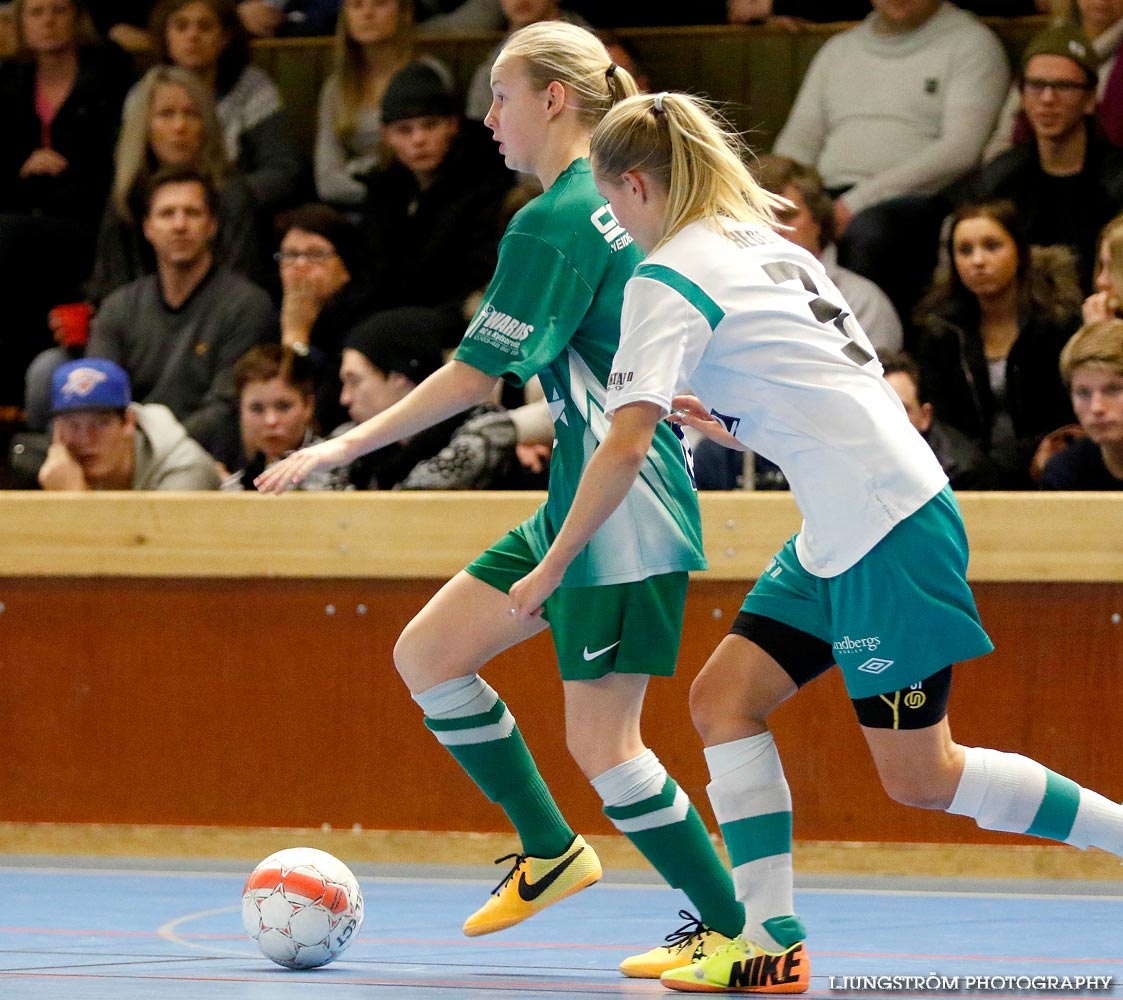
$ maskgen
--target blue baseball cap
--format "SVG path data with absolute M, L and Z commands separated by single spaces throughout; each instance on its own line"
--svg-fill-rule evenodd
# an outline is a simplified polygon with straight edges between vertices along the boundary
M 86 358 L 64 363 L 53 372 L 51 394 L 52 414 L 89 409 L 126 409 L 131 401 L 131 388 L 127 373 L 113 361 L 101 358 Z

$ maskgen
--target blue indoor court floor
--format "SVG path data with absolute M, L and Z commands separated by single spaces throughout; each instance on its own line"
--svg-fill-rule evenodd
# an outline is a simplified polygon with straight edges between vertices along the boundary
M 217 862 L 182 863 L 0 857 L 0 1000 L 197 1000 L 349 1000 L 402 997 L 408 1000 L 671 996 L 656 982 L 623 979 L 615 969 L 621 958 L 654 945 L 681 923 L 676 912 L 687 903 L 679 893 L 650 884 L 603 883 L 545 911 L 527 923 L 488 938 L 468 940 L 460 934 L 460 922 L 496 883 L 477 869 L 457 877 L 442 869 L 354 867 L 364 890 L 367 916 L 357 940 L 335 964 L 314 972 L 290 972 L 263 959 L 241 929 L 240 896 L 246 868 Z M 843 977 L 941 977 L 955 983 L 943 996 L 1078 998 L 1123 997 L 1123 900 L 1120 883 L 909 881 L 835 876 L 800 885 L 796 904 L 809 929 L 813 997 L 859 998 L 882 991 L 864 981 L 845 983 Z M 889 991 L 901 997 L 923 996 L 928 991 L 916 987 Z M 1088 986 L 1091 976 L 1111 981 Z

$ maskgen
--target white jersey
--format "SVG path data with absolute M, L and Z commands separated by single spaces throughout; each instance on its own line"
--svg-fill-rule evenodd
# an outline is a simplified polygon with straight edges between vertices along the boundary
M 625 290 L 620 344 L 608 382 L 607 413 L 637 400 L 653 402 L 669 411 L 674 393 L 692 391 L 742 444 L 780 465 L 805 520 L 795 546 L 802 566 L 819 577 L 833 577 L 853 565 L 896 525 L 939 492 L 948 481 L 931 450 L 910 423 L 897 396 L 885 379 L 871 343 L 815 257 L 769 230 L 749 224 L 731 223 L 724 232 L 702 222 L 689 225 L 637 267 Z

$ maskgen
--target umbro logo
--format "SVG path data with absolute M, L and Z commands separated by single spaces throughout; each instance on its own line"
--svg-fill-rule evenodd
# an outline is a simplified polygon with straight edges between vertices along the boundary
M 855 668 L 860 671 L 872 674 L 880 674 L 893 665 L 895 661 L 874 657 Z
M 618 641 L 591 653 L 586 645 L 583 650 L 583 658 L 587 663 L 596 659 L 619 645 L 621 640 L 616 640 Z

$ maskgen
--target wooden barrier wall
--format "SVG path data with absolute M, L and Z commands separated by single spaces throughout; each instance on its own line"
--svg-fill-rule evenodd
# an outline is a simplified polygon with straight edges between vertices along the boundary
M 392 646 L 402 627 L 445 578 L 531 509 L 539 498 L 529 494 L 362 494 L 343 496 L 115 495 L 63 496 L 0 493 L 0 821 L 267 826 L 500 831 L 507 826 L 429 735 L 392 666 Z M 961 742 L 1023 751 L 1118 800 L 1123 790 L 1123 496 L 970 494 L 961 498 L 974 550 L 972 574 L 983 618 L 998 652 L 957 670 L 951 713 Z M 784 707 L 773 721 L 797 805 L 796 834 L 801 839 L 1011 843 L 954 817 L 905 809 L 888 801 L 879 787 L 839 678 L 831 673 Z M 712 570 L 692 581 L 678 677 L 652 683 L 645 715 L 646 738 L 706 814 L 704 762 L 685 707 L 689 683 L 728 627 L 750 578 L 799 522 L 788 495 L 709 494 L 702 502 Z M 564 750 L 560 689 L 549 640 L 542 636 L 498 658 L 486 674 L 511 707 L 571 822 L 590 834 L 611 832 L 594 794 Z
M 621 29 L 615 33 L 635 49 L 655 88 L 683 90 L 704 94 L 723 104 L 737 126 L 751 133 L 754 149 L 768 150 L 782 126 L 812 57 L 827 39 L 850 24 L 807 25 L 795 31 L 773 26 L 715 26 Z M 331 70 L 331 38 L 267 40 L 254 44 L 254 61 L 273 76 L 282 92 L 300 146 L 310 154 L 320 85 Z M 496 33 L 455 37 L 437 36 L 419 39 L 420 49 L 448 64 L 461 88 L 465 90 L 473 72 L 502 37 Z M 1030 37 L 1046 24 L 1045 17 L 985 19 L 1005 44 L 1013 65 Z

